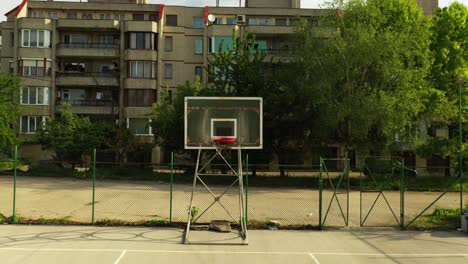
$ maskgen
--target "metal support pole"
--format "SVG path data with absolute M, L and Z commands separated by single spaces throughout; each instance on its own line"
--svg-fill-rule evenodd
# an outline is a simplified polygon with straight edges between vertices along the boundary
M 202 149 L 200 148 L 198 151 L 196 165 L 193 182 L 191 195 L 190 204 L 188 208 L 188 217 L 186 229 L 184 237 L 184 244 L 188 244 L 189 242 L 188 238 L 189 236 L 190 228 L 192 220 L 192 209 L 194 197 L 194 194 L 198 178 L 199 168 L 201 153 Z M 201 169 L 202 171 L 206 165 Z
M 459 87 L 459 177 L 463 177 L 464 176 L 463 169 L 463 155 L 462 151 L 463 139 L 462 116 L 462 84 L 460 84 Z M 460 184 L 460 214 L 463 214 L 463 181 L 461 181 Z
M 94 226 L 95 220 L 95 198 L 96 180 L 96 150 L 94 147 L 93 152 L 93 181 L 92 198 L 92 223 Z
M 406 189 L 405 182 L 405 167 L 404 158 L 402 158 L 401 165 L 401 169 L 400 188 L 400 225 L 403 230 L 405 227 L 405 200 L 404 202 L 405 196 L 405 187 Z
M 346 161 L 347 167 L 345 168 L 347 179 L 347 204 L 346 221 L 346 226 L 349 226 L 349 213 L 350 201 L 349 203 L 350 197 L 350 159 L 347 159 Z
M 322 229 L 322 200 L 323 182 L 323 160 L 321 156 L 320 159 L 320 167 L 319 184 L 319 228 Z
M 245 220 L 247 226 L 248 224 L 248 182 L 249 164 L 249 156 L 247 153 L 246 158 L 246 164 L 245 189 Z
M 173 179 L 174 161 L 174 152 L 171 152 L 171 157 L 170 174 L 170 222 L 172 225 L 172 221 L 173 203 Z
M 18 147 L 19 146 L 15 145 L 14 150 L 14 155 L 13 168 L 14 172 L 13 183 L 13 203 L 12 218 L 12 222 L 15 223 L 16 221 L 16 187 L 17 169 L 17 165 L 18 151 Z

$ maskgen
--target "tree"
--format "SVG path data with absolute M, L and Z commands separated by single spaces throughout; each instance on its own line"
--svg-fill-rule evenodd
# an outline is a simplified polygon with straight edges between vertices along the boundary
M 79 163 L 83 161 L 84 156 L 91 154 L 94 148 L 98 148 L 104 144 L 106 144 L 106 135 L 105 130 L 102 125 L 92 123 L 88 117 L 80 117 L 66 109 L 54 119 L 48 122 L 40 129 L 36 130 L 36 137 L 38 141 L 43 147 L 45 149 L 49 149 L 55 151 L 55 160 L 62 162 L 67 162 L 71 164 L 73 168 Z
M 459 152 L 458 133 L 455 132 L 458 128 L 458 117 L 459 89 L 462 89 L 462 100 L 467 106 L 468 98 L 468 90 L 466 84 L 468 77 L 468 9 L 461 3 L 455 2 L 449 6 L 438 10 L 433 20 L 433 24 L 431 28 L 431 43 L 430 47 L 432 55 L 434 59 L 431 69 L 430 77 L 435 87 L 443 97 L 443 106 L 442 111 L 435 113 L 441 123 L 447 125 L 452 132 L 452 139 L 429 138 L 427 144 L 423 146 L 419 149 L 419 153 L 424 156 L 429 156 L 436 152 L 445 157 L 456 157 Z M 468 145 L 465 133 L 462 149 L 465 151 L 464 156 L 468 155 Z M 468 117 L 465 113 L 464 120 L 466 121 Z M 465 124 L 464 131 L 466 132 L 468 128 Z M 453 159 L 458 163 L 457 159 Z
M 0 77 L 0 153 L 4 153 L 8 155 L 12 154 L 14 145 L 18 144 L 17 131 L 13 128 L 16 123 L 17 125 L 20 118 L 20 92 L 22 88 L 21 81 L 19 78 L 11 75 L 1 74 Z
M 160 145 L 167 151 L 180 151 L 184 149 L 184 98 L 188 96 L 207 95 L 202 87 L 198 77 L 194 84 L 187 82 L 183 85 L 178 86 L 176 95 L 171 104 L 168 92 L 158 103 L 153 106 L 152 119 L 151 125 L 153 129 L 152 129 L 155 139 L 155 143 Z
M 234 30 L 232 48 L 223 50 L 221 48 L 214 54 L 207 71 L 209 80 L 207 84 L 208 90 L 217 94 L 225 96 L 258 96 L 263 98 L 264 112 L 264 148 L 261 152 L 256 151 L 254 162 L 268 162 L 276 155 L 280 164 L 291 163 L 298 163 L 301 158 L 304 134 L 303 126 L 309 117 L 306 112 L 309 102 L 307 92 L 303 90 L 297 84 L 300 79 L 296 73 L 298 65 L 287 63 L 287 56 L 283 61 L 281 56 L 268 60 L 266 54 L 263 50 L 256 48 L 256 36 L 245 31 L 239 38 Z M 225 46 L 221 43 L 220 47 Z
M 238 38 L 237 31 L 233 31 L 232 42 L 232 48 L 226 45 L 222 42 L 219 46 L 217 52 L 213 53 L 213 59 L 209 59 L 209 66 L 205 69 L 208 74 L 208 82 L 207 86 L 211 92 L 219 95 L 232 96 L 261 96 L 265 91 L 267 81 L 263 77 L 265 70 L 266 60 L 265 62 L 266 55 L 264 52 L 255 48 L 255 36 L 247 32 Z
M 303 78 L 301 85 L 312 98 L 309 110 L 313 120 L 306 129 L 311 132 L 308 138 L 319 144 L 327 144 L 338 143 L 345 148 L 347 154 L 351 150 L 367 150 L 374 154 L 382 154 L 393 141 L 396 134 L 407 139 L 414 133 L 419 120 L 428 117 L 432 107 L 431 102 L 438 98 L 437 91 L 431 88 L 426 79 L 430 64 L 429 41 L 429 25 L 420 8 L 413 1 L 399 0 L 351 0 L 344 3 L 340 1 L 330 4 L 319 22 L 321 27 L 311 28 L 305 23 L 299 23 L 295 42 L 297 51 L 295 63 L 299 64 L 297 75 Z

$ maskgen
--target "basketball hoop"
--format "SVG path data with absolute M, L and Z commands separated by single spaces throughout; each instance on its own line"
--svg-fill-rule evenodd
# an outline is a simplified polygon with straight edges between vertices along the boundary
M 229 146 L 234 144 L 235 142 L 236 144 L 237 139 L 235 138 L 215 138 L 214 141 L 214 143 L 220 146 Z

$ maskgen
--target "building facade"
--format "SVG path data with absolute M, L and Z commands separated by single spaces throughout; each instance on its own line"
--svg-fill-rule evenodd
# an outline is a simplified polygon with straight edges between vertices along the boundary
M 153 104 L 166 92 L 172 98 L 176 87 L 199 76 L 203 80 L 207 80 L 203 70 L 213 52 L 217 52 L 222 44 L 228 49 L 234 29 L 240 29 L 255 34 L 258 48 L 273 56 L 290 49 L 287 36 L 293 33 L 294 23 L 299 17 L 307 19 L 313 27 L 321 11 L 317 9 L 300 9 L 300 0 L 247 0 L 244 7 L 191 7 L 148 4 L 146 0 L 89 0 L 85 2 L 37 1 L 24 0 L 18 6 L 6 14 L 7 21 L 0 23 L 2 42 L 0 71 L 22 76 L 25 87 L 21 95 L 22 115 L 19 124 L 20 133 L 25 137 L 30 137 L 47 118 L 52 118 L 67 105 L 72 112 L 88 116 L 93 120 L 115 122 L 127 125 L 130 130 L 138 136 L 142 143 L 151 143 L 153 139 L 149 119 Z M 437 6 L 437 0 L 420 0 L 425 13 L 432 14 Z M 36 153 L 39 146 L 31 146 L 27 152 Z M 153 162 L 159 161 L 156 148 Z

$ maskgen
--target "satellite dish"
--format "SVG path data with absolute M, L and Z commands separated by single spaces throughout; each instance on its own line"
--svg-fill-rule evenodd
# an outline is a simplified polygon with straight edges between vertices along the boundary
M 216 16 L 212 14 L 209 14 L 208 17 L 208 21 L 210 22 L 214 22 L 216 20 Z

